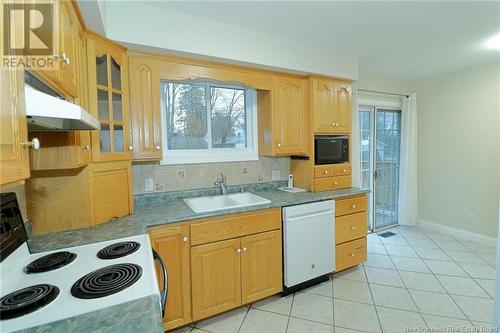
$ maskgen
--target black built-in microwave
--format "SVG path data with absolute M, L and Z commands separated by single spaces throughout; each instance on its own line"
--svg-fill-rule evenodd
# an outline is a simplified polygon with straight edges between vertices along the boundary
M 322 136 L 315 136 L 315 165 L 332 164 L 344 163 L 349 161 L 349 141 L 348 136 Z

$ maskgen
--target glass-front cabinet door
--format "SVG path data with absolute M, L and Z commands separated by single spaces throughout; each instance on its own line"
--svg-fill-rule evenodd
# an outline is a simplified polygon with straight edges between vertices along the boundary
M 126 53 L 124 49 L 109 42 L 89 36 L 87 40 L 89 75 L 89 86 L 90 112 L 100 120 L 100 130 L 92 133 L 92 157 L 94 161 L 111 161 L 131 159 L 132 148 L 130 134 L 128 116 L 128 83 L 127 79 L 128 73 Z

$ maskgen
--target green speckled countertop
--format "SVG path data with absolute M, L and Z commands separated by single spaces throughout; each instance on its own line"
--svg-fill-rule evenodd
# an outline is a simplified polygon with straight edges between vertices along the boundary
M 255 210 L 293 205 L 355 195 L 370 192 L 366 189 L 354 188 L 319 192 L 288 193 L 275 189 L 249 191 L 272 201 L 269 204 L 203 213 L 195 213 L 179 198 L 170 201 L 160 202 L 141 202 L 140 206 L 136 204 L 135 212 L 131 215 L 116 219 L 92 228 L 87 228 L 60 232 L 30 237 L 28 243 L 32 253 L 40 252 L 120 238 L 142 234 L 146 233 L 148 227 L 179 222 L 201 218 Z M 156 201 L 156 197 L 151 197 Z
M 139 332 L 158 333 L 163 332 L 161 313 L 158 294 L 103 309 L 78 316 L 27 329 L 19 331 L 17 333 L 65 333 L 69 332 L 76 333 L 91 332 L 108 333 L 121 332 L 126 333 Z

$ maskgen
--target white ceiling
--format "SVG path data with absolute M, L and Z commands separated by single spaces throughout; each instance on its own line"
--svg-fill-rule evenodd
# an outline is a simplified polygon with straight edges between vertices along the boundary
M 332 2 L 328 1 L 312 2 L 281 1 L 273 2 L 255 1 L 251 2 L 233 1 L 153 1 L 149 3 L 161 11 L 176 11 L 191 15 L 305 42 L 312 47 L 316 46 L 320 49 L 327 47 L 359 56 L 359 68 L 360 76 L 373 75 L 403 80 L 414 80 L 433 75 L 461 69 L 500 59 L 500 52 L 483 48 L 484 40 L 500 32 L 500 2 L 458 1 L 429 2 L 425 1 L 410 1 L 388 2 L 376 1 L 354 2 Z

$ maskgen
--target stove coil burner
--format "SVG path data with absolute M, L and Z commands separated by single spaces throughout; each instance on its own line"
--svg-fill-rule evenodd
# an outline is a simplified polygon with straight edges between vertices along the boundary
M 138 242 L 130 241 L 125 241 L 110 245 L 102 249 L 97 253 L 97 257 L 101 259 L 114 259 L 126 256 L 136 251 L 140 248 L 140 244 Z
M 80 278 L 71 288 L 71 293 L 74 297 L 84 299 L 90 299 L 99 298 L 114 294 L 127 288 L 136 282 L 142 276 L 142 269 L 139 265 L 128 263 L 118 264 L 105 267 L 94 271 Z
M 47 284 L 38 284 L 15 291 L 5 296 L 0 299 L 0 320 L 3 320 L 15 318 L 31 313 L 45 306 L 54 300 L 59 295 L 59 289 L 55 286 Z
M 27 274 L 34 273 L 38 273 L 45 272 L 57 269 L 66 265 L 74 261 L 77 255 L 71 252 L 65 251 L 57 252 L 39 258 L 27 265 L 24 270 Z

